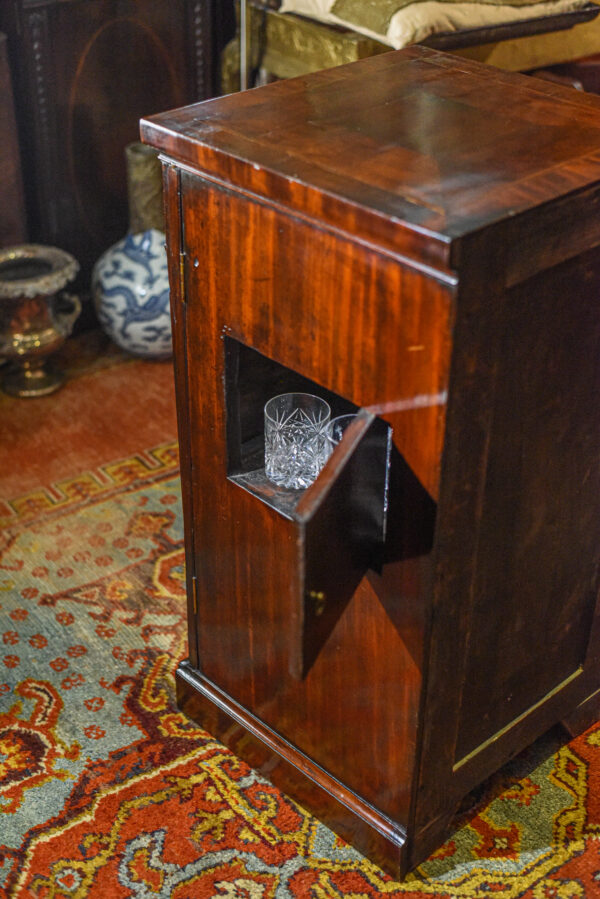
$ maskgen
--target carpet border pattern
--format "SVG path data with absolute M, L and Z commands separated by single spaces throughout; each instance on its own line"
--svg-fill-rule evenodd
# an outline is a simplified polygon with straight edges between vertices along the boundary
M 61 479 L 49 486 L 37 488 L 15 499 L 9 500 L 0 499 L 0 529 L 22 524 L 45 517 L 46 514 L 73 509 L 91 499 L 104 499 L 114 491 L 139 484 L 160 474 L 176 473 L 179 469 L 178 441 L 172 441 L 103 465 L 70 478 Z

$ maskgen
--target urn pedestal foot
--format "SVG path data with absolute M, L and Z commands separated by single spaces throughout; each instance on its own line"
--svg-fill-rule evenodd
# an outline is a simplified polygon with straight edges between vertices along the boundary
M 4 373 L 0 383 L 3 391 L 9 395 L 21 398 L 39 397 L 51 394 L 57 390 L 64 384 L 65 376 L 50 362 L 37 362 L 33 363 L 25 361 L 20 365 L 13 365 Z

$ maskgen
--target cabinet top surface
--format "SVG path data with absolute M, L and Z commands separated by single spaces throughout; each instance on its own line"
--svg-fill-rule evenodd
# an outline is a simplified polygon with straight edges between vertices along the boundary
M 556 199 L 600 180 L 600 98 L 532 77 L 514 74 L 420 47 L 414 47 L 168 112 L 142 121 L 142 138 L 176 160 L 242 188 L 294 205 L 294 196 L 319 195 L 319 214 L 327 216 L 327 204 L 342 203 L 360 213 L 383 215 L 405 227 L 449 241 L 485 226 Z

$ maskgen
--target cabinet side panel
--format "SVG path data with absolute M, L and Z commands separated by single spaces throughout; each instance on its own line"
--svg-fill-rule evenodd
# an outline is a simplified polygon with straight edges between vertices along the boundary
M 600 321 L 597 314 L 600 256 L 596 249 L 548 270 L 507 292 L 489 262 L 485 234 L 474 238 L 469 249 L 470 269 L 460 287 L 442 493 L 438 512 L 435 596 L 428 656 L 423 738 L 420 748 L 420 775 L 415 807 L 416 828 L 409 864 L 414 866 L 440 843 L 461 797 L 599 690 L 600 617 L 598 608 L 600 447 L 597 395 L 600 387 Z
M 474 585 L 474 600 L 456 755 L 459 760 L 583 670 L 598 591 L 600 512 L 600 413 L 597 405 L 600 388 L 600 321 L 598 315 L 598 287 L 600 283 L 600 255 L 597 251 L 549 271 L 508 292 L 498 348 L 498 365 L 484 499 Z
M 194 558 L 198 579 L 197 630 L 201 673 L 368 802 L 401 824 L 408 820 L 422 675 L 422 659 L 430 586 L 430 554 L 444 418 L 452 308 L 451 288 L 401 265 L 398 260 L 303 220 L 184 175 L 182 179 L 188 314 L 187 344 L 194 521 Z M 395 429 L 388 538 L 383 570 L 366 574 L 304 678 L 290 675 L 290 650 L 299 622 L 293 618 L 294 598 L 302 588 L 297 577 L 297 537 L 287 521 L 227 478 L 225 336 L 229 336 L 360 406 L 383 405 L 381 414 Z M 388 416 L 385 405 L 402 401 L 400 411 Z

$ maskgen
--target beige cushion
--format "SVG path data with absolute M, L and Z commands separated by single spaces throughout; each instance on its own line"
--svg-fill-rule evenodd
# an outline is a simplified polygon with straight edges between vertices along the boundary
M 589 0 L 502 0 L 483 0 L 479 2 L 454 2 L 450 0 L 283 0 L 280 11 L 300 14 L 326 23 L 346 26 L 357 32 L 372 37 L 397 49 L 425 40 L 431 34 L 506 24 L 571 11 L 585 6 Z

